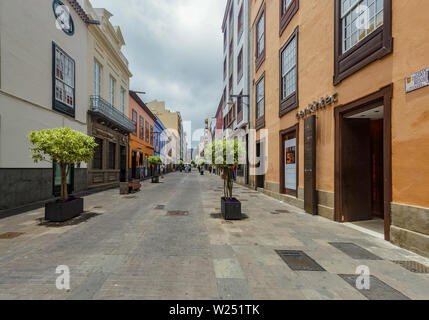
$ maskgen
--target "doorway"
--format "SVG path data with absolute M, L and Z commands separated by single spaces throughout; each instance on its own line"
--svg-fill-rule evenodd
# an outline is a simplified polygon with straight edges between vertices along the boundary
M 132 170 L 132 179 L 136 179 L 137 177 L 137 153 L 134 151 L 132 151 L 132 157 L 131 162 L 132 168 L 131 172 Z
M 256 176 L 256 188 L 265 188 L 265 156 L 264 154 L 265 146 L 263 141 L 259 141 L 256 145 L 256 155 L 257 159 L 260 159 L 259 163 L 256 166 L 256 170 L 258 174 Z M 264 172 L 264 174 L 260 173 Z
M 282 150 L 281 159 L 281 166 L 280 193 L 286 194 L 291 196 L 298 197 L 298 133 L 298 125 L 297 125 L 284 131 L 280 132 L 281 140 L 281 146 L 280 150 Z
M 127 180 L 127 153 L 126 147 L 121 145 L 120 148 L 120 182 L 126 182 Z
M 391 177 L 391 129 L 390 104 L 392 87 L 389 86 L 373 94 L 344 106 L 338 107 L 335 112 L 336 118 L 336 152 L 335 159 L 336 163 L 335 178 L 335 220 L 339 222 L 353 223 L 360 227 L 381 232 L 386 240 L 390 240 L 390 207 L 392 190 Z

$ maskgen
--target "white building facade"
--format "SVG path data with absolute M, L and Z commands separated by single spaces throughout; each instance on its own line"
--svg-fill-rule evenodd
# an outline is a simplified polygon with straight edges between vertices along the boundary
M 8 209 L 51 198 L 59 191 L 59 177 L 56 164 L 45 162 L 34 164 L 29 151 L 30 145 L 27 135 L 31 132 L 49 128 L 68 127 L 87 134 L 88 91 L 87 62 L 88 24 L 92 23 L 76 0 L 39 0 L 30 4 L 28 0 L 15 0 L 13 1 L 0 1 L 0 182 L 0 210 Z M 76 192 L 87 189 L 87 170 L 84 165 L 80 168 L 74 168 L 69 177 L 69 191 Z
M 224 42 L 223 79 L 223 91 L 222 95 L 223 111 L 223 138 L 229 139 L 238 138 L 246 145 L 246 150 L 249 150 L 248 144 L 249 140 L 249 131 L 252 127 L 252 110 L 251 103 L 252 89 L 251 80 L 252 68 L 251 57 L 252 55 L 250 31 L 250 0 L 228 0 L 226 7 L 222 28 Z M 249 165 L 240 165 L 238 169 L 237 181 L 245 184 L 249 184 Z

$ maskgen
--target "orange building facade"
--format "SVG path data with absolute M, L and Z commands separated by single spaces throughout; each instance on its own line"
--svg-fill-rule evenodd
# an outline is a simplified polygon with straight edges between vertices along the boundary
M 129 179 L 137 179 L 142 180 L 151 176 L 151 171 L 148 162 L 148 158 L 154 155 L 154 131 L 156 118 L 147 106 L 140 98 L 136 92 L 130 90 L 130 99 L 129 104 L 130 118 L 136 125 L 136 132 L 130 133 L 130 144 L 129 148 L 130 152 L 129 159 Z
M 312 214 L 316 214 L 338 222 L 370 221 L 389 241 L 429 257 L 429 97 L 429 44 L 427 40 L 429 1 L 355 0 L 308 1 L 303 0 L 251 0 L 251 25 L 253 84 L 252 102 L 258 138 L 257 150 L 267 150 L 266 175 L 253 180 L 266 194 L 297 206 Z M 261 135 L 265 128 L 266 138 Z M 378 220 L 382 228 L 376 227 Z

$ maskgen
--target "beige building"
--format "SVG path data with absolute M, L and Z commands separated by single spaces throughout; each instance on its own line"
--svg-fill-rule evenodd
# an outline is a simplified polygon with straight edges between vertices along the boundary
M 104 8 L 93 8 L 88 0 L 81 0 L 82 5 L 90 18 L 100 23 L 89 26 L 87 63 L 88 93 L 86 103 L 89 104 L 88 119 L 88 134 L 95 137 L 99 146 L 96 150 L 93 161 L 88 165 L 88 188 L 116 185 L 121 181 L 127 181 L 128 175 L 128 161 L 129 135 L 136 130 L 135 122 L 129 119 L 129 80 L 132 76 L 128 66 L 128 62 L 120 50 L 125 44 L 120 27 L 112 25 L 110 21 L 112 14 Z
M 259 139 L 260 150 L 267 142 L 268 156 L 266 176 L 257 177 L 257 185 L 267 194 L 334 221 L 369 226 L 387 240 L 423 255 L 429 256 L 429 135 L 428 116 L 429 78 L 428 1 L 360 0 L 352 1 L 256 0 L 251 2 L 251 15 L 253 54 L 253 100 L 256 129 L 262 134 L 262 130 L 267 130 L 267 138 Z
M 30 157 L 28 135 L 32 131 L 50 128 L 67 127 L 87 134 L 87 119 L 89 88 L 87 69 L 88 39 L 88 24 L 92 23 L 75 0 L 40 0 L 30 6 L 28 0 L 15 0 L 13 1 L 0 1 L 0 186 L 0 209 L 7 209 L 50 198 L 59 191 L 59 176 L 55 164 L 44 162 L 35 164 Z M 69 191 L 74 192 L 87 189 L 87 168 L 82 164 L 82 168 L 73 168 L 69 178 Z
M 183 159 L 182 155 L 183 137 L 182 119 L 179 112 L 173 112 L 166 109 L 165 102 L 155 100 L 146 104 L 151 110 L 155 114 L 156 114 L 161 121 L 168 130 L 167 139 L 167 155 L 169 159 L 169 164 L 173 165 L 178 164 L 181 159 Z

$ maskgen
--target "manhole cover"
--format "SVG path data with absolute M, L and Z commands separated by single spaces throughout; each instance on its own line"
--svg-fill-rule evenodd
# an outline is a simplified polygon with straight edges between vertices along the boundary
M 275 215 L 279 215 L 280 213 L 276 211 L 275 212 L 271 212 L 271 214 Z
M 170 216 L 188 216 L 189 212 L 187 211 L 182 211 L 177 210 L 173 211 L 168 211 L 167 215 Z
M 415 261 L 392 261 L 395 263 L 410 271 L 414 273 L 429 274 L 429 267 L 426 267 L 426 266 Z
M 369 290 L 364 289 L 359 291 L 356 286 L 359 275 L 339 275 L 339 276 L 357 290 L 369 300 L 411 300 L 400 292 L 393 288 L 388 285 L 374 276 L 370 276 Z
M 164 210 L 165 209 L 165 205 L 157 205 L 155 208 L 155 210 Z
M 5 233 L 0 235 L 0 239 L 13 239 L 18 237 L 24 234 L 25 233 L 13 232 L 7 232 L 9 233 Z
M 290 251 L 288 250 L 284 251 L 280 250 L 276 250 L 277 253 L 290 268 L 294 271 L 327 271 L 322 267 L 314 260 L 302 251 Z
M 330 246 L 331 245 L 344 253 L 352 258 L 356 260 L 382 260 L 381 258 L 377 256 L 365 249 L 353 243 L 330 243 Z

